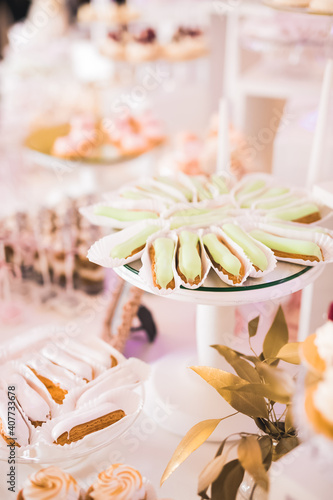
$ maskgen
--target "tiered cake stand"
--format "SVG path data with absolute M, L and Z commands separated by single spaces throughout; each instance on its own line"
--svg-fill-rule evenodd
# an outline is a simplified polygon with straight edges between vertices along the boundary
M 190 352 L 170 354 L 155 363 L 148 398 L 152 408 L 157 403 L 166 410 L 161 426 L 172 432 L 183 436 L 194 424 L 202 420 L 226 416 L 235 412 L 216 391 L 191 370 L 186 367 L 193 365 L 212 366 L 230 371 L 230 367 L 218 353 L 209 346 L 216 344 L 223 344 L 244 352 L 248 350 L 248 335 L 238 336 L 234 335 L 236 307 L 245 304 L 254 304 L 267 301 L 277 301 L 309 285 L 321 274 L 323 267 L 306 267 L 289 263 L 279 262 L 273 272 L 260 279 L 248 279 L 243 287 L 231 287 L 225 284 L 211 271 L 205 282 L 205 286 L 192 290 L 181 288 L 166 297 L 177 300 L 196 303 L 196 327 L 197 353 Z M 255 430 L 254 423 L 248 417 L 238 414 L 223 422 L 212 435 L 212 440 L 220 440 L 234 432 Z M 137 262 L 114 269 L 120 277 L 145 291 L 152 292 L 137 273 L 141 263 Z

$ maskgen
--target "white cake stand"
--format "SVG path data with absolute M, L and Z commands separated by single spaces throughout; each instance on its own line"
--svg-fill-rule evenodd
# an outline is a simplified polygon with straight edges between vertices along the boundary
M 164 357 L 154 365 L 148 396 L 152 412 L 156 403 L 165 410 L 157 422 L 165 429 L 182 436 L 196 423 L 201 420 L 223 417 L 235 412 L 216 391 L 191 370 L 186 367 L 194 365 L 212 366 L 231 371 L 231 368 L 217 352 L 209 346 L 216 344 L 223 344 L 246 353 L 248 346 L 248 337 L 238 337 L 234 335 L 236 307 L 241 305 L 269 301 L 276 301 L 297 291 L 312 283 L 322 272 L 324 266 L 308 267 L 279 262 L 273 272 L 260 279 L 248 279 L 242 287 L 231 287 L 223 283 L 211 270 L 203 286 L 195 290 L 181 288 L 167 297 L 176 300 L 193 302 L 197 305 L 196 324 L 197 353 L 189 352 L 172 354 Z M 255 431 L 256 427 L 250 418 L 238 414 L 222 422 L 210 439 L 218 441 L 231 434 L 239 431 Z M 142 280 L 138 273 L 141 263 L 137 261 L 131 264 L 114 269 L 120 277 L 143 290 L 153 293 Z

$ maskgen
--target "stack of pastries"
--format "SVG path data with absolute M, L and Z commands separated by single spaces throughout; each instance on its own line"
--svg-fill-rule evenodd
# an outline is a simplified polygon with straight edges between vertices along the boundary
M 141 396 L 134 390 L 148 375 L 148 367 L 141 361 L 135 358 L 126 359 L 122 354 L 98 338 L 82 338 L 75 340 L 71 336 L 64 334 L 53 336 L 48 335 L 9 346 L 5 353 L 0 372 L 0 446 L 12 445 L 18 448 L 18 456 L 38 456 L 51 458 L 58 448 L 72 448 L 104 442 L 111 432 L 118 432 L 119 424 L 123 425 L 135 417 L 141 406 Z M 15 438 L 11 437 L 11 423 L 8 419 L 7 398 L 15 402 Z
M 307 192 L 275 182 L 273 177 L 266 175 L 250 175 L 235 183 L 224 175 L 190 176 L 181 174 L 169 177 L 161 176 L 137 181 L 108 196 L 107 201 L 81 209 L 81 213 L 92 223 L 121 230 L 96 242 L 88 252 L 88 258 L 93 262 L 106 267 L 117 267 L 142 258 L 140 277 L 154 292 L 169 293 L 181 286 L 188 288 L 197 288 L 203 284 L 210 270 L 213 269 L 222 281 L 231 286 L 240 286 L 249 278 L 260 278 L 268 274 L 275 268 L 277 260 L 312 266 L 333 261 L 333 240 L 331 231 L 316 225 L 319 220 L 330 214 L 330 210 L 311 198 Z
M 128 29 L 128 26 L 123 25 L 115 30 L 109 32 L 107 36 L 100 45 L 100 50 L 102 54 L 115 60 L 127 61 L 133 63 L 137 63 L 159 59 L 165 59 L 171 61 L 183 61 L 193 59 L 204 56 L 208 51 L 208 45 L 206 37 L 201 28 L 190 26 L 180 26 L 176 28 L 170 39 L 163 43 L 158 40 L 158 33 L 152 27 L 148 27 L 138 30 Z
M 53 143 L 51 151 L 52 155 L 62 158 L 73 160 L 86 159 L 97 160 L 105 158 L 117 158 L 125 156 L 134 156 L 142 154 L 154 148 L 165 140 L 165 136 L 162 125 L 150 111 L 146 110 L 145 112 L 135 114 L 130 112 L 123 113 L 110 119 L 99 120 L 92 115 L 74 115 L 70 121 L 67 135 L 57 137 Z

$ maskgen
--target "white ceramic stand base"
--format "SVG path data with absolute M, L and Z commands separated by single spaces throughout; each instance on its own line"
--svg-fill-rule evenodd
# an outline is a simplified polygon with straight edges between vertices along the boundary
M 245 304 L 269 301 L 277 302 L 282 298 L 303 288 L 314 281 L 324 269 L 320 266 L 311 268 L 285 263 L 278 263 L 277 268 L 268 276 L 259 280 L 250 279 L 244 287 L 232 288 L 223 284 L 211 271 L 205 283 L 205 287 L 195 290 L 181 289 L 166 297 L 173 299 L 194 302 L 197 306 L 196 332 L 197 344 L 197 353 L 176 353 L 163 358 L 155 364 L 147 393 L 147 409 L 152 408 L 157 403 L 164 408 L 164 418 L 159 423 L 165 429 L 182 436 L 196 423 L 205 419 L 223 417 L 235 412 L 215 390 L 187 367 L 194 365 L 212 366 L 231 371 L 231 367 L 224 360 L 211 346 L 215 344 L 227 345 L 245 353 L 249 349 L 247 338 L 241 338 L 234 335 L 236 307 Z M 222 422 L 211 436 L 211 440 L 218 441 L 233 433 L 241 431 L 255 431 L 256 427 L 251 419 L 242 415 L 237 415 Z M 140 263 L 136 262 L 129 266 L 117 268 L 116 272 L 124 279 L 134 285 L 147 291 L 152 292 L 137 274 Z

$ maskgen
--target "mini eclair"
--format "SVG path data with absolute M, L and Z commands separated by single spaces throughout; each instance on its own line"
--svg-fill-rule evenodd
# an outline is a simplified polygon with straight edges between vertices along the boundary
M 314 242 L 307 240 L 295 239 L 278 236 L 259 230 L 254 230 L 250 232 L 251 236 L 271 249 L 274 253 L 276 257 L 280 257 L 294 259 L 300 259 L 305 261 L 320 262 L 324 260 L 320 247 Z
M 202 240 L 206 251 L 214 267 L 215 267 L 224 274 L 226 274 L 233 283 L 239 283 L 243 280 L 245 272 L 243 264 L 231 248 L 214 233 L 208 233 L 203 236 Z
M 189 231 L 182 231 L 179 235 L 177 254 L 177 272 L 184 282 L 190 285 L 199 284 L 203 277 L 203 267 L 201 257 L 201 249 L 198 235 L 196 233 Z
M 162 237 L 154 240 L 149 249 L 149 254 L 152 264 L 152 273 L 154 285 L 160 289 L 175 289 L 175 280 L 172 267 L 175 247 L 175 243 L 172 238 Z

